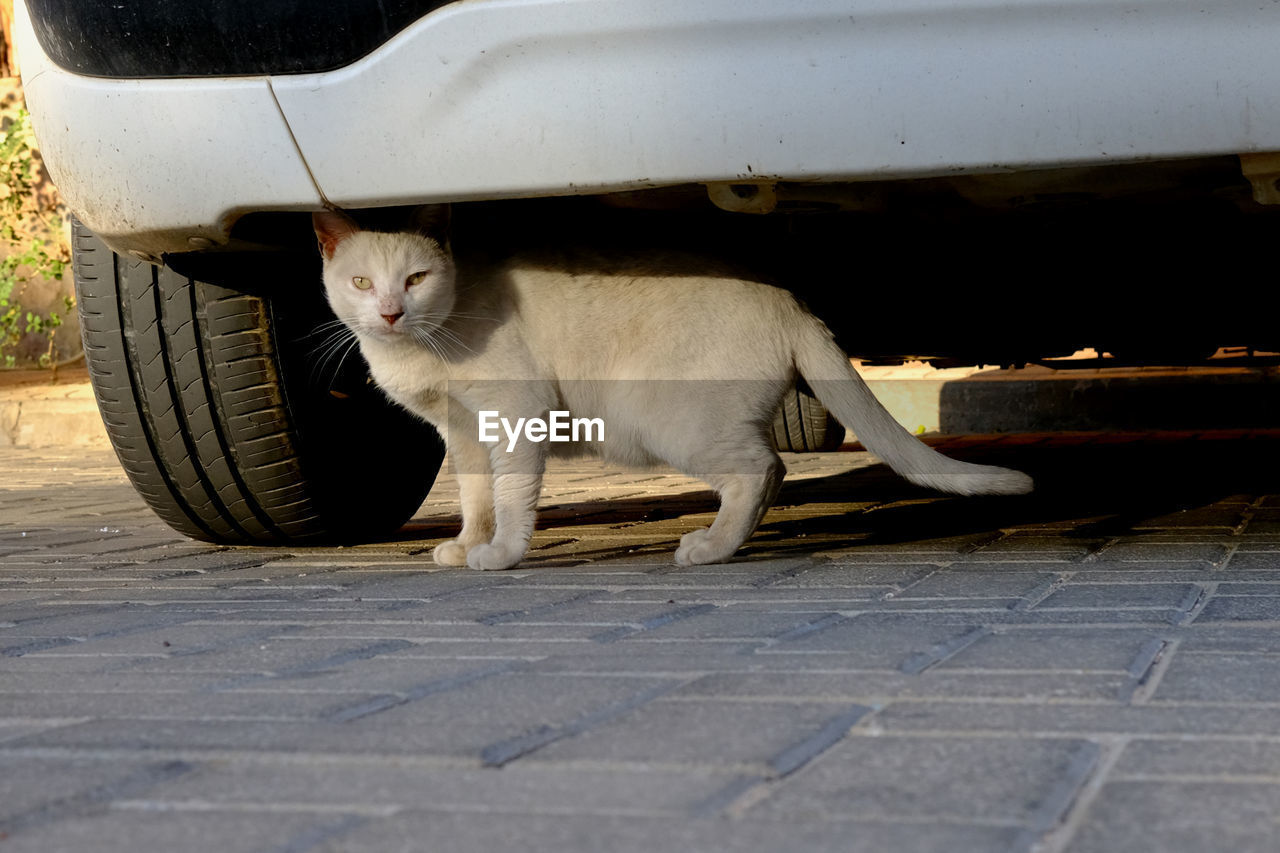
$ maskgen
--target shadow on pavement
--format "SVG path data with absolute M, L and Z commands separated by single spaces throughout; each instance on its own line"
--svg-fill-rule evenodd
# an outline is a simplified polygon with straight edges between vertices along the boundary
M 1027 471 L 1038 483 L 1035 494 L 1011 497 L 956 497 L 914 487 L 880 464 L 834 475 L 786 482 L 771 514 L 739 553 L 738 559 L 807 554 L 846 540 L 848 545 L 901 544 L 984 534 L 1005 528 L 1041 525 L 1069 528 L 1057 534 L 1083 538 L 1103 538 L 1125 533 L 1146 521 L 1189 510 L 1202 510 L 1229 497 L 1249 501 L 1255 496 L 1275 492 L 1280 481 L 1280 431 L 1209 435 L 1189 433 L 962 437 L 931 442 L 948 455 L 973 462 L 1002 465 Z M 660 495 L 556 504 L 542 508 L 538 528 L 544 531 L 601 524 L 621 529 L 696 515 L 706 518 L 690 519 L 689 529 L 705 524 L 719 503 L 708 489 Z M 417 520 L 401 533 L 404 538 L 421 539 L 454 536 L 460 521 L 456 516 Z M 662 545 L 636 545 L 575 556 L 596 559 L 643 551 L 668 552 L 677 538 L 669 535 Z M 792 507 L 803 508 L 802 517 L 788 518 Z M 819 511 L 820 504 L 830 504 L 830 512 Z

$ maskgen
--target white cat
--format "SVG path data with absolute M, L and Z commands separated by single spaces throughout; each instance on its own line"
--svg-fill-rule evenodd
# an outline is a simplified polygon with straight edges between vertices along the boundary
M 646 261 L 588 268 L 527 259 L 458 269 L 447 247 L 423 234 L 367 232 L 341 213 L 315 214 L 329 302 L 340 321 L 353 331 L 375 380 L 391 398 L 437 427 L 443 435 L 460 484 L 463 523 L 459 537 L 435 547 L 436 563 L 482 569 L 509 569 L 521 561 L 530 542 L 547 452 L 591 452 L 624 464 L 665 463 L 708 482 L 722 501 L 713 525 L 683 535 L 674 560 L 683 566 L 727 561 L 753 532 L 778 492 L 785 469 L 768 436 L 783 394 L 802 376 L 825 405 L 873 453 L 912 483 L 959 494 L 1016 494 L 1031 491 L 1031 478 L 1017 471 L 950 460 L 912 437 L 879 404 L 822 322 L 804 310 L 788 292 L 718 272 L 692 273 Z M 604 421 L 604 441 L 566 445 L 527 440 L 481 444 L 478 419 L 481 410 L 509 418 L 545 418 L 556 409 Z M 376 445 L 377 434 L 361 438 Z

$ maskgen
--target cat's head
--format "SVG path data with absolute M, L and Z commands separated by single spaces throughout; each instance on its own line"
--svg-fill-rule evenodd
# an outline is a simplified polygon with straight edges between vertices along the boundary
M 364 230 L 353 220 L 340 212 L 314 213 L 313 222 L 324 263 L 323 277 L 328 300 L 336 316 L 360 336 L 389 340 L 427 337 L 447 320 L 455 303 L 454 264 L 450 253 L 440 241 L 420 231 L 383 232 Z

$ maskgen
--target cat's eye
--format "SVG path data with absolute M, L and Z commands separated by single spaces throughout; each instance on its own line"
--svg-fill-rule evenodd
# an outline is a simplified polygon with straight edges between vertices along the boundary
M 431 272 L 431 270 L 427 270 L 417 272 L 409 276 L 405 281 L 406 290 L 410 287 L 421 283 Z
M 353 285 L 358 289 L 363 290 L 367 290 L 372 287 L 372 283 L 370 279 L 360 276 L 356 276 L 352 278 Z

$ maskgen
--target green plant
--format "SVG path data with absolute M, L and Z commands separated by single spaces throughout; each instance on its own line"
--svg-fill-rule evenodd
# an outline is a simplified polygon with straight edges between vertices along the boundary
M 0 247 L 5 251 L 0 263 L 0 360 L 7 367 L 15 366 L 16 358 L 13 351 L 28 334 L 47 338 L 49 344 L 37 362 L 47 367 L 54 361 L 56 334 L 64 319 L 57 311 L 38 312 L 25 309 L 17 301 L 23 287 L 30 280 L 61 281 L 69 258 L 68 247 L 59 239 L 51 240 L 42 235 L 60 236 L 64 230 L 57 200 L 48 190 L 48 182 L 41 165 L 27 110 L 19 107 L 0 122 Z M 62 297 L 67 311 L 74 310 L 74 301 L 69 297 Z

